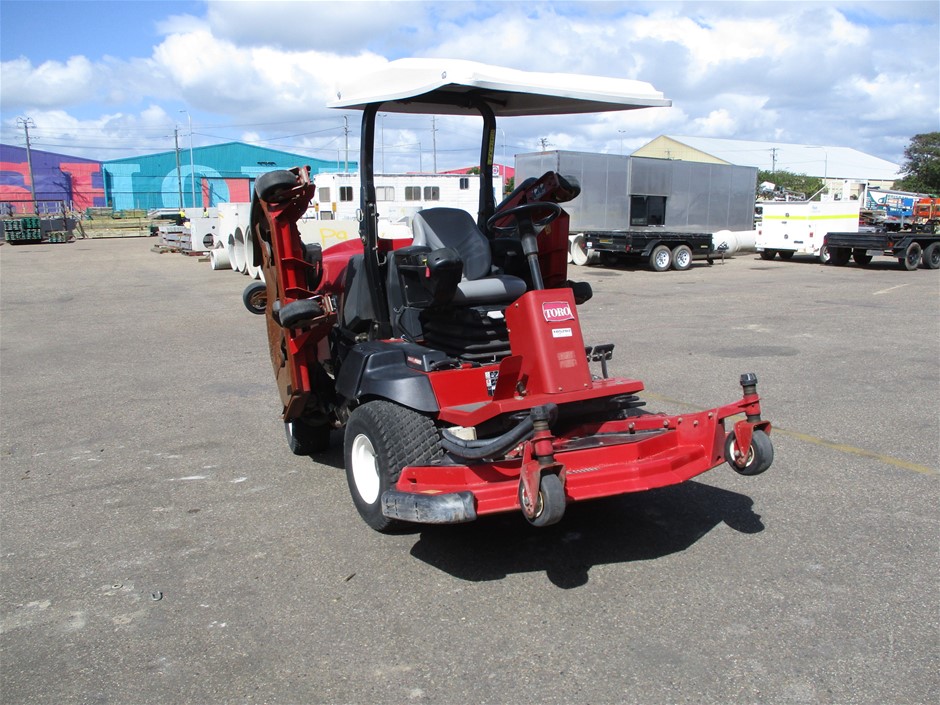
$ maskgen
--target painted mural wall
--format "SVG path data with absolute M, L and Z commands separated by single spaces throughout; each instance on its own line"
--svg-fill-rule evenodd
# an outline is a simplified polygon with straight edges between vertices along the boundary
M 334 163 L 285 152 L 238 143 L 228 143 L 187 150 L 173 151 L 105 162 L 103 166 L 106 191 L 113 207 L 117 210 L 158 208 L 165 209 L 214 207 L 221 203 L 250 201 L 252 184 L 259 175 L 275 169 L 287 169 L 300 165 L 309 165 L 315 174 L 328 169 L 335 169 Z
M 106 205 L 101 166 L 100 162 L 32 149 L 31 154 L 33 176 L 35 180 L 37 207 L 40 213 L 59 212 L 64 201 L 66 209 L 82 211 L 90 207 L 102 207 Z M 35 212 L 32 200 L 29 167 L 25 148 L 11 145 L 0 145 L 0 214 L 31 214 Z
M 81 212 L 90 207 L 110 207 L 117 211 L 136 209 L 166 209 L 214 207 L 225 202 L 249 202 L 255 178 L 268 171 L 309 165 L 314 174 L 337 169 L 337 163 L 239 143 L 228 143 L 187 150 L 174 151 L 101 162 L 31 149 L 32 169 L 35 180 L 37 207 L 33 205 L 26 147 L 0 145 L 0 216 L 15 213 L 23 214 L 59 212 L 64 201 L 66 209 Z

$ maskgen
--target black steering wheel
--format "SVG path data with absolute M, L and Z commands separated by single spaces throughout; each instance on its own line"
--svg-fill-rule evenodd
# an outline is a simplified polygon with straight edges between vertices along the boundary
M 547 201 L 543 202 L 538 201 L 519 205 L 496 213 L 487 220 L 486 225 L 487 229 L 495 233 L 512 233 L 519 229 L 521 216 L 532 211 L 549 211 L 548 215 L 534 221 L 526 217 L 535 230 L 541 229 L 559 217 L 563 211 L 559 204 Z M 512 218 L 511 224 L 497 226 L 496 223 L 505 218 Z
M 517 232 L 521 243 L 523 252 L 529 268 L 533 289 L 538 290 L 544 289 L 538 256 L 537 231 L 557 219 L 563 212 L 561 207 L 557 203 L 551 202 L 533 202 L 520 205 L 497 213 L 487 220 L 486 227 L 495 233 L 504 233 Z M 527 214 L 532 211 L 545 211 L 550 211 L 548 215 L 534 221 Z M 507 217 L 512 218 L 511 225 L 496 226 L 496 222 Z

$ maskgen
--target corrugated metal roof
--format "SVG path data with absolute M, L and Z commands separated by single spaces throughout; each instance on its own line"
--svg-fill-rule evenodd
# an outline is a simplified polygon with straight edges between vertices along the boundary
M 894 180 L 900 178 L 898 165 L 851 148 L 826 145 L 810 145 L 686 136 L 666 135 L 669 139 L 733 164 L 750 166 L 769 171 L 774 169 L 823 178 L 832 178 L 874 180 Z M 634 154 L 642 154 L 645 147 L 641 147 Z

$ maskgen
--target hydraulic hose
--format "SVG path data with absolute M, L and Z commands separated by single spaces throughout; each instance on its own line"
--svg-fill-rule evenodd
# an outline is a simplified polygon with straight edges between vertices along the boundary
M 534 436 L 534 421 L 543 421 L 547 424 L 557 418 L 558 408 L 554 403 L 532 408 L 530 415 L 521 420 L 517 425 L 499 436 L 487 439 L 468 440 L 459 438 L 446 429 L 442 430 L 442 446 L 448 453 L 461 458 L 475 460 L 498 457 L 504 454 L 522 442 Z
M 501 456 L 534 434 L 534 425 L 531 417 L 526 417 L 515 426 L 503 434 L 494 438 L 478 440 L 468 440 L 459 438 L 445 429 L 442 432 L 442 447 L 449 453 L 460 458 L 476 460 Z

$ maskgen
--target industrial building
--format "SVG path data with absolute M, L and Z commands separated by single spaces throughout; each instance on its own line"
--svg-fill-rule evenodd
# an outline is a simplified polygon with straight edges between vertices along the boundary
M 260 174 L 277 169 L 286 169 L 301 165 L 309 165 L 312 173 L 342 170 L 346 165 L 341 162 L 316 159 L 306 156 L 234 142 L 195 148 L 190 155 L 189 150 L 172 151 L 108 161 L 102 164 L 105 188 L 111 206 L 116 210 L 191 207 L 211 207 L 224 202 L 249 202 L 253 182 Z M 348 168 L 354 171 L 357 167 L 356 163 L 349 163 Z
M 23 147 L 0 144 L 0 201 L 2 214 L 58 213 L 64 209 L 84 210 L 90 207 L 104 207 L 106 202 L 102 179 L 100 162 L 33 149 L 28 151 Z
M 844 181 L 865 183 L 874 188 L 891 188 L 894 181 L 900 178 L 898 165 L 851 148 L 825 145 L 820 146 L 702 137 L 661 135 L 633 152 L 631 156 L 756 167 L 764 171 L 784 171 L 819 178 L 832 190 L 841 193 Z
M 245 202 L 250 200 L 251 189 L 257 176 L 268 171 L 309 164 L 312 174 L 359 169 L 356 162 L 331 161 L 235 142 L 138 156 L 100 162 L 8 145 L 0 145 L 0 199 L 6 213 L 58 212 L 62 210 L 84 211 L 90 207 L 109 207 L 115 210 L 212 207 L 224 202 Z

